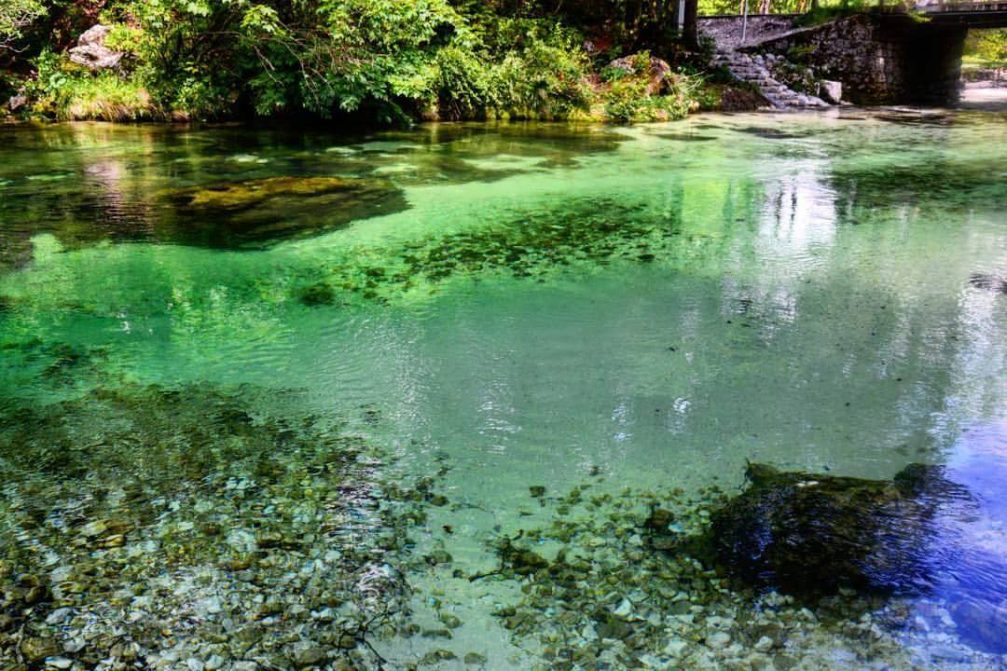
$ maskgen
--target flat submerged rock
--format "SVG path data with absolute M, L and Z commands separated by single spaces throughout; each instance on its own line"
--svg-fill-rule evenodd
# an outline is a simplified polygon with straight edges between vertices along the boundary
M 309 176 L 280 176 L 175 190 L 166 196 L 177 210 L 172 238 L 184 244 L 231 248 L 261 247 L 286 239 L 314 235 L 345 226 L 355 220 L 399 212 L 409 208 L 403 192 L 389 182 L 373 179 Z

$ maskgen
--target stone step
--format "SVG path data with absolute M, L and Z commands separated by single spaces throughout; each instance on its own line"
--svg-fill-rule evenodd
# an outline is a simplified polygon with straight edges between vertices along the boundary
M 817 97 L 795 91 L 773 77 L 770 68 L 776 60 L 756 57 L 739 52 L 717 51 L 712 62 L 726 68 L 737 79 L 755 86 L 774 109 L 828 107 L 828 104 Z

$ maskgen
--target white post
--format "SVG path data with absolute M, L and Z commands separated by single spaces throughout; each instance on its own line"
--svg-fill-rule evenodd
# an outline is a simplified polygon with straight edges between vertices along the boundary
M 685 0 L 679 0 L 678 5 L 677 17 L 678 29 L 679 35 L 684 31 L 685 19 Z
M 748 8 L 748 0 L 743 0 L 743 21 L 742 30 L 741 45 L 744 45 L 747 37 L 747 30 Z

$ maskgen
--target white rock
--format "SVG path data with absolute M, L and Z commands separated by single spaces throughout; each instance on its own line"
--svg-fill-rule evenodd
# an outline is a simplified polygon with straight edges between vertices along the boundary
M 754 648 L 756 651 L 765 653 L 772 649 L 775 643 L 774 643 L 773 639 L 767 636 L 763 636 L 755 643 Z
M 669 656 L 676 657 L 680 656 L 688 646 L 688 642 L 681 639 L 673 639 L 663 648 L 663 653 Z
M 713 649 L 720 649 L 725 647 L 730 644 L 731 639 L 730 635 L 725 632 L 717 631 L 706 638 L 706 642 L 707 646 Z
M 220 599 L 216 597 L 210 597 L 200 601 L 198 605 L 199 610 L 206 614 L 217 614 L 223 611 L 222 603 Z
M 74 654 L 82 650 L 86 647 L 86 642 L 81 639 L 75 639 L 65 642 L 63 646 L 64 651 L 70 654 Z
M 841 82 L 835 81 L 823 80 L 820 84 L 819 97 L 828 103 L 837 104 L 841 102 L 843 86 Z
M 620 604 L 614 612 L 615 615 L 625 618 L 630 616 L 633 611 L 633 604 L 627 599 L 623 599 Z
M 63 607 L 52 611 L 44 622 L 49 625 L 56 625 L 61 624 L 72 616 L 73 612 L 71 608 Z

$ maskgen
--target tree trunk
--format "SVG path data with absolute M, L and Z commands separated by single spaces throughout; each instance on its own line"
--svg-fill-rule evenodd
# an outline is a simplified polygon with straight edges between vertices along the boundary
M 685 5 L 683 35 L 683 40 L 686 47 L 694 50 L 699 48 L 698 21 L 698 0 L 685 0 Z

